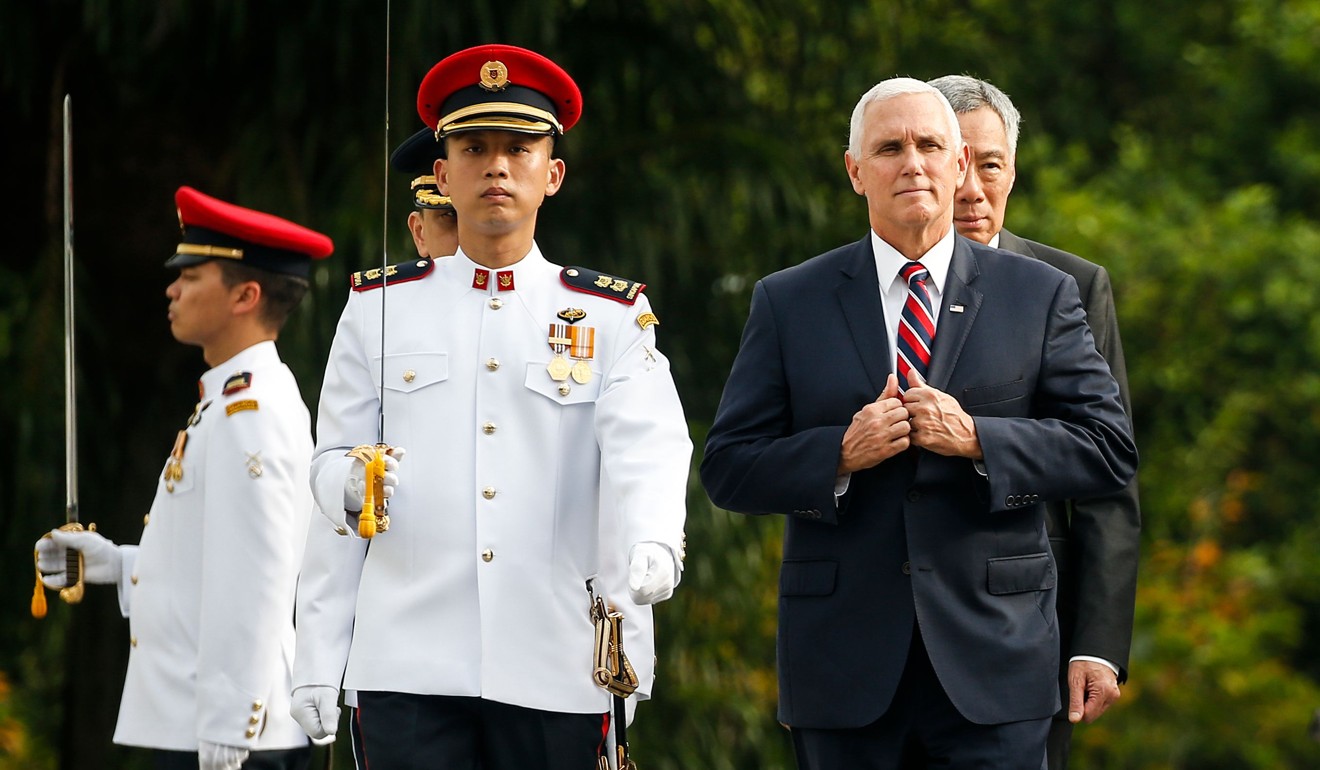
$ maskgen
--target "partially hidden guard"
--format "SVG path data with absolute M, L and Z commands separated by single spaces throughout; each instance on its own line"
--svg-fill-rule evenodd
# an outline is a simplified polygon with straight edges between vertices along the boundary
M 329 526 L 352 538 L 371 512 L 365 505 L 366 462 L 381 455 L 362 448 L 376 434 L 378 411 L 385 413 L 390 460 L 372 502 L 389 498 L 389 527 L 354 552 L 362 567 L 351 612 L 320 634 L 319 663 L 295 672 L 294 710 L 311 735 L 335 729 L 338 688 L 357 691 L 356 723 L 366 761 L 375 769 L 458 767 L 582 770 L 599 764 L 612 696 L 598 684 L 592 651 L 598 648 L 589 585 L 617 612 L 625 601 L 642 608 L 670 597 L 681 575 L 690 438 L 667 360 L 656 344 L 658 322 L 641 283 L 604 271 L 550 263 L 534 240 L 538 211 L 565 181 L 565 165 L 554 149 L 582 113 L 582 97 L 575 83 L 557 64 L 534 52 L 502 44 L 460 50 L 431 68 L 418 91 L 418 112 L 443 147 L 434 169 L 439 194 L 448 196 L 458 216 L 459 253 L 444 259 L 419 259 L 355 277 L 333 341 L 320 400 L 311 483 Z M 606 640 L 605 668 L 623 657 L 611 654 Z

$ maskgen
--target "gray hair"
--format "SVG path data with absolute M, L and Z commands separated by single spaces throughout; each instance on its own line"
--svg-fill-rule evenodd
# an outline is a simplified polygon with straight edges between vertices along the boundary
M 874 86 L 861 97 L 851 114 L 848 151 L 855 158 L 860 156 L 860 144 L 864 126 L 864 115 L 867 107 L 872 103 L 907 94 L 930 94 L 937 97 L 947 115 L 954 147 L 959 148 L 962 143 L 960 127 L 955 113 L 948 100 L 940 90 L 929 84 L 913 78 L 903 77 L 896 77 L 881 82 Z
M 994 111 L 1000 118 L 1004 126 L 1010 152 L 1015 156 L 1018 140 L 1021 118 L 1019 112 L 1005 93 L 989 82 L 964 75 L 947 75 L 928 82 L 947 98 L 956 114 L 963 114 L 985 107 Z

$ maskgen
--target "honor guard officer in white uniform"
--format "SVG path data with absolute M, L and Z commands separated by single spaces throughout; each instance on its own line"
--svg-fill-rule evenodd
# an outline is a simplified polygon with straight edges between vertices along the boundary
M 386 475 L 390 528 L 377 533 L 365 551 L 354 620 L 326 643 L 351 641 L 343 687 L 357 691 L 365 755 L 373 770 L 449 768 L 580 770 L 594 767 L 610 698 L 592 680 L 594 635 L 586 586 L 600 570 L 599 510 L 604 497 L 615 513 L 633 600 L 646 605 L 669 597 L 678 581 L 691 443 L 667 361 L 655 346 L 656 319 L 638 282 L 548 262 L 533 239 L 538 209 L 564 180 L 565 163 L 553 157 L 554 142 L 581 114 L 581 94 L 564 70 L 537 53 L 509 46 L 491 45 L 462 51 L 436 64 L 420 86 L 419 112 L 445 147 L 435 175 L 458 213 L 460 249 L 454 258 L 406 263 L 351 293 L 332 345 L 319 410 L 313 488 L 323 511 L 346 510 L 350 533 L 363 503 L 359 446 L 375 440 L 382 406 L 385 442 L 409 450 Z
M 294 638 L 294 588 L 312 505 L 308 475 L 312 447 L 309 415 L 292 374 L 274 345 L 283 323 L 307 291 L 310 260 L 327 257 L 333 248 L 330 238 L 280 218 L 220 201 L 184 186 L 175 193 L 183 240 L 165 266 L 180 271 L 166 291 L 171 332 L 182 343 L 200 346 L 209 369 L 199 380 L 199 400 L 165 459 L 139 545 L 117 545 L 96 532 L 55 532 L 37 542 L 38 563 L 48 587 L 63 587 L 66 548 L 82 551 L 85 582 L 117 584 L 122 613 L 129 619 L 131 649 L 114 743 L 153 749 L 156 770 L 296 770 L 307 766 L 310 754 L 306 736 L 288 713 Z
M 292 715 L 316 743 L 333 742 L 340 721 L 338 701 L 350 639 L 345 637 L 330 641 L 338 628 L 351 627 L 366 540 L 348 538 L 346 526 L 330 528 L 317 516 L 309 529 L 302 569 L 299 577 L 296 613 L 297 641 L 293 679 L 295 694 Z M 448 197 L 438 193 L 433 166 L 441 151 L 433 129 L 425 127 L 401 143 L 390 156 L 391 168 L 407 177 L 414 205 L 406 222 L 420 258 L 452 256 L 458 249 L 457 219 Z M 343 703 L 349 710 L 350 737 L 357 767 L 365 768 L 355 711 L 357 704 L 356 691 L 344 690 Z M 350 286 L 361 286 L 377 273 L 365 270 L 351 275 Z

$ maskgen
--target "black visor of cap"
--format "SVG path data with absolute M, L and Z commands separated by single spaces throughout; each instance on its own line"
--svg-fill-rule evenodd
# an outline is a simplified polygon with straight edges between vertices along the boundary
M 440 111 L 441 118 L 476 105 L 505 103 L 525 105 L 553 115 L 557 115 L 554 103 L 546 96 L 540 92 L 530 88 L 511 84 L 500 91 L 492 92 L 478 85 L 471 85 L 457 91 L 445 100 Z M 493 116 L 505 116 L 524 119 L 528 117 L 526 113 L 513 110 L 492 109 L 488 111 L 482 111 L 477 114 Z
M 214 247 L 218 250 L 241 250 L 241 256 L 228 256 L 222 253 L 206 254 L 176 253 L 165 262 L 165 267 L 176 269 L 199 264 L 212 259 L 223 259 L 270 272 L 306 278 L 310 275 L 310 257 L 306 254 L 255 244 L 216 231 L 198 227 L 185 227 L 181 247 L 189 244 Z

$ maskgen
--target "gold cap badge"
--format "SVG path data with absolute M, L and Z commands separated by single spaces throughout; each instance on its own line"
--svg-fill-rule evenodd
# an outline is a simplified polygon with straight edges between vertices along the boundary
M 488 61 L 482 67 L 480 73 L 480 86 L 487 91 L 497 92 L 505 89 L 508 84 L 508 71 L 506 65 L 499 61 Z

